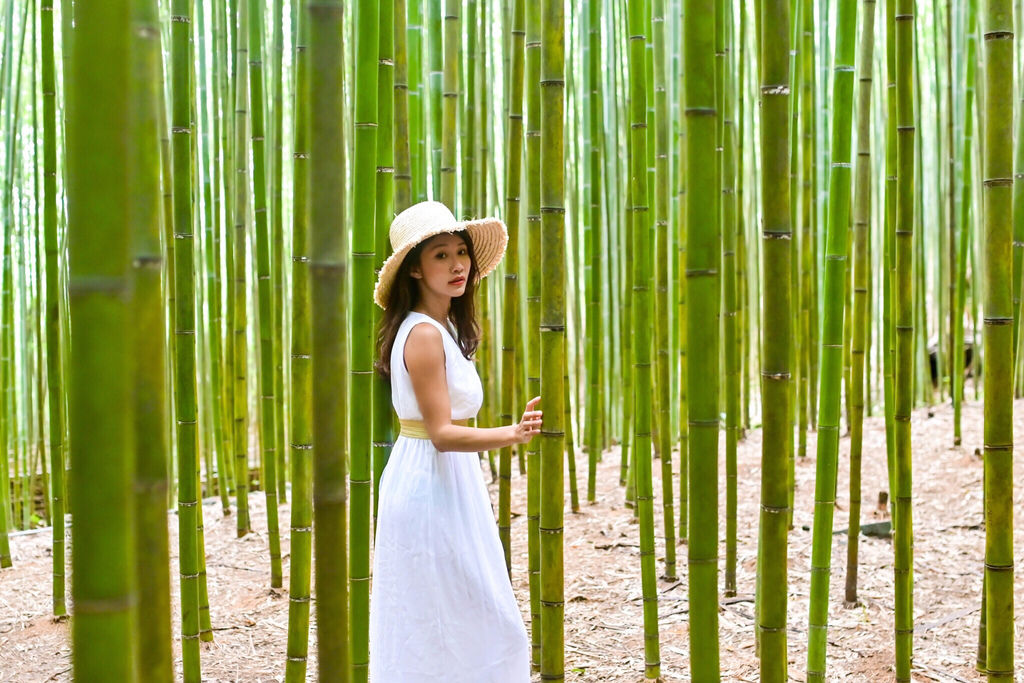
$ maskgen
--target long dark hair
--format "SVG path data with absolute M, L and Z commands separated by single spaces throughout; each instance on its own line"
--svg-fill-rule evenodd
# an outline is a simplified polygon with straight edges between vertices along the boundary
M 392 351 L 399 327 L 407 315 L 419 303 L 419 288 L 410 273 L 413 266 L 419 264 L 423 249 L 433 238 L 428 238 L 415 246 L 406 256 L 400 266 L 390 290 L 386 308 L 382 314 L 377 336 L 379 354 L 374 367 L 385 380 L 389 382 L 391 372 L 390 363 Z M 471 262 L 464 293 L 452 299 L 448 318 L 455 326 L 457 333 L 457 342 L 465 358 L 471 359 L 479 344 L 481 331 L 475 315 L 475 292 L 478 269 L 471 237 L 466 230 L 453 233 L 464 240 Z

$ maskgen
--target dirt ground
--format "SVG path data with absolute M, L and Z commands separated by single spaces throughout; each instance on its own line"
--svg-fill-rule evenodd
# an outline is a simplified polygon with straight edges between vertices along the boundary
M 920 681 L 982 681 L 974 670 L 984 546 L 982 503 L 982 409 L 979 403 L 965 405 L 963 447 L 952 447 L 952 411 L 947 405 L 915 412 L 912 423 L 914 458 L 915 612 L 914 679 Z M 598 471 L 597 501 L 575 514 L 565 516 L 565 632 L 567 681 L 640 682 L 644 671 L 638 529 L 618 484 L 618 449 L 605 453 Z M 254 533 L 236 540 L 234 516 L 222 517 L 218 500 L 204 504 L 210 601 L 215 641 L 203 644 L 202 664 L 205 681 L 281 681 L 283 676 L 287 622 L 287 590 L 270 590 L 263 496 L 251 497 Z M 47 531 L 17 534 L 11 539 L 15 566 L 0 572 L 0 681 L 62 681 L 70 679 L 69 623 L 50 619 L 50 537 Z M 833 544 L 828 666 L 828 680 L 893 681 L 893 554 L 890 540 L 861 536 L 858 607 L 843 606 L 847 537 L 837 533 Z M 761 433 L 754 429 L 739 446 L 738 596 L 723 602 L 719 614 L 722 680 L 758 681 L 753 618 Z M 812 432 L 806 457 L 797 461 L 794 525 L 789 544 L 789 626 L 790 680 L 804 681 L 815 458 Z M 680 581 L 658 580 L 662 675 L 665 681 L 689 680 L 685 545 L 677 546 Z M 888 514 L 877 509 L 878 492 L 887 489 L 883 421 L 876 417 L 866 419 L 863 473 L 863 523 L 884 520 Z M 512 475 L 513 583 L 524 617 L 528 619 L 525 476 Z M 1015 454 L 1016 549 L 1018 560 L 1016 585 L 1018 681 L 1024 681 L 1024 471 L 1024 454 L 1019 447 Z M 841 441 L 836 531 L 847 528 L 849 438 Z M 660 463 L 654 463 L 658 572 L 663 572 L 664 543 L 660 502 Z M 177 577 L 176 517 L 169 514 L 172 555 L 171 577 Z M 1017 403 L 1016 442 L 1024 435 L 1024 403 Z M 311 681 L 316 671 L 314 618 L 309 667 Z M 483 471 L 496 510 L 497 489 L 485 464 Z M 579 455 L 580 493 L 585 494 L 585 462 Z M 282 538 L 287 587 L 288 536 L 284 528 Z M 724 557 L 724 482 L 720 523 Z M 290 508 L 283 504 L 280 518 L 286 525 Z M 180 642 L 176 639 L 177 663 L 180 677 Z M 177 580 L 172 581 L 176 614 Z

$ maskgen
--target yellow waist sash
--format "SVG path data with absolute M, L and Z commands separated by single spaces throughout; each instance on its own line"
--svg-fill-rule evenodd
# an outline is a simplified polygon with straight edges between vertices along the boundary
M 423 420 L 412 420 L 400 419 L 400 435 L 408 438 L 425 439 L 430 439 Z M 451 424 L 462 426 L 469 426 L 470 419 L 451 420 Z

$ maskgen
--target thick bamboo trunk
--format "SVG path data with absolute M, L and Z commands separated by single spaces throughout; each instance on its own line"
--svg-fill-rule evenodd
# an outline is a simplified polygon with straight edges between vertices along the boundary
M 716 157 L 714 66 L 715 6 L 713 0 L 685 0 L 684 59 L 687 72 L 684 82 L 685 96 L 687 189 L 686 202 L 687 249 L 686 257 L 687 319 L 687 380 L 689 452 L 688 456 L 689 508 L 688 582 L 690 607 L 690 651 L 692 678 L 703 681 L 718 680 L 720 675 L 718 639 L 718 491 L 719 375 L 720 251 L 717 226 L 716 167 L 708 161 Z
M 310 156 L 309 179 L 310 270 L 312 329 L 312 410 L 315 450 L 313 503 L 317 532 L 315 536 L 319 678 L 350 681 L 349 599 L 347 481 L 348 432 L 344 416 L 348 408 L 348 338 L 347 334 L 349 249 L 344 210 L 345 180 L 343 73 L 344 56 L 342 40 L 344 8 L 339 0 L 309 4 L 309 149 L 318 151 Z M 371 56 L 377 52 L 376 34 L 370 40 L 364 36 L 360 44 L 369 44 Z M 369 148 L 371 187 L 374 146 Z M 371 59 L 372 74 L 376 77 L 376 59 Z M 351 545 L 358 547 L 358 535 Z M 368 95 L 376 97 L 376 87 Z
M 759 45 L 761 126 L 760 145 L 762 163 L 761 194 L 764 220 L 762 233 L 764 313 L 761 373 L 761 392 L 764 432 L 762 441 L 757 630 L 760 646 L 760 674 L 763 681 L 787 681 L 787 534 L 789 523 L 790 495 L 791 371 L 793 329 L 792 314 L 793 245 L 790 206 L 790 174 L 789 119 L 790 115 L 789 0 L 763 1 L 761 41 Z
M 1013 348 L 1016 314 L 1014 301 L 1013 214 L 1013 164 L 1014 20 L 1012 0 L 986 0 L 983 6 L 984 69 L 983 216 L 984 242 L 984 352 L 986 377 L 984 384 L 984 498 L 986 539 L 984 568 L 985 583 L 986 670 L 989 681 L 1014 679 L 1013 431 L 1013 392 L 1014 380 Z
M 68 56 L 67 177 L 71 332 L 75 339 L 70 358 L 70 481 L 73 545 L 88 552 L 75 552 L 72 557 L 72 599 L 76 616 L 71 626 L 73 676 L 78 680 L 134 680 L 137 668 L 132 643 L 138 602 L 135 580 L 136 545 L 132 533 L 132 482 L 134 474 L 133 328 L 130 259 L 131 226 L 129 220 L 132 156 L 125 132 L 131 127 L 131 3 L 126 0 L 78 5 L 73 50 Z

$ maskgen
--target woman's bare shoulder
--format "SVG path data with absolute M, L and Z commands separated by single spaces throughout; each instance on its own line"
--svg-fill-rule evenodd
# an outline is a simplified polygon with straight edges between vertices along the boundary
M 445 357 L 441 332 L 435 325 L 426 321 L 414 324 L 408 335 L 404 350 L 404 358 L 407 368 L 412 371 L 430 370 L 437 365 L 443 365 Z

